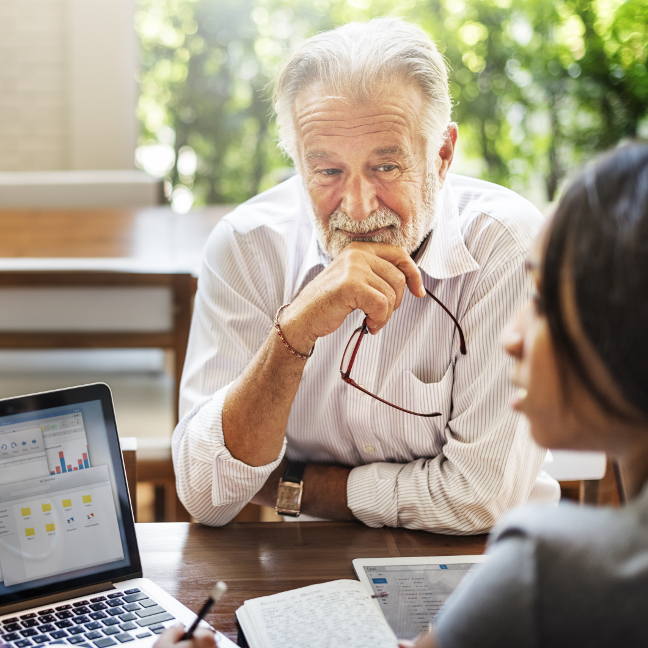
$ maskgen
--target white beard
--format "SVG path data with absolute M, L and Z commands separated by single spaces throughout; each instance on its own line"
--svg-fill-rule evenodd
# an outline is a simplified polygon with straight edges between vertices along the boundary
M 412 214 L 408 223 L 404 223 L 399 215 L 389 208 L 381 206 L 362 221 L 353 220 L 344 211 L 337 209 L 330 215 L 327 226 L 315 215 L 311 200 L 307 201 L 308 210 L 315 228 L 320 247 L 332 260 L 352 241 L 343 231 L 360 234 L 383 228 L 389 229 L 374 236 L 362 238 L 361 241 L 385 243 L 401 247 L 410 255 L 417 250 L 425 238 L 433 228 L 436 217 L 437 198 L 441 185 L 437 174 L 430 174 L 422 189 L 422 198 L 418 209 Z

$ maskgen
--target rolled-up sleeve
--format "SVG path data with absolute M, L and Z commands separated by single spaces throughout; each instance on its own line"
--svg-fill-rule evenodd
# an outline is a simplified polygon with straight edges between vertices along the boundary
M 279 464 L 284 455 L 286 443 L 285 439 L 280 453 L 275 461 L 263 466 L 253 467 L 232 457 L 224 442 L 222 424 L 222 411 L 229 384 L 216 393 L 203 407 L 199 407 L 182 419 L 174 434 L 173 455 L 178 495 L 187 509 L 198 521 L 215 526 L 226 525 L 261 488 L 270 474 Z
M 524 267 L 524 256 L 520 254 L 508 262 L 500 265 L 479 282 L 460 322 L 467 341 L 467 355 L 455 355 L 452 380 L 448 380 L 448 397 L 451 401 L 450 414 L 445 426 L 443 447 L 440 453 L 404 464 L 382 462 L 356 467 L 351 472 L 347 487 L 348 504 L 355 516 L 369 526 L 399 526 L 442 533 L 475 534 L 487 532 L 507 509 L 527 501 L 535 482 L 546 452 L 532 440 L 525 420 L 509 407 L 514 391 L 508 380 L 511 362 L 500 346 L 499 337 L 504 327 L 530 295 L 531 284 Z
M 254 256 L 264 251 L 246 245 L 227 221 L 222 221 L 212 234 L 208 242 L 196 297 L 186 361 L 181 384 L 180 421 L 173 435 L 172 447 L 177 490 L 180 499 L 191 515 L 201 522 L 211 525 L 220 525 L 228 523 L 260 489 L 269 475 L 279 464 L 285 452 L 286 441 L 274 462 L 254 468 L 232 457 L 224 442 L 222 416 L 226 395 L 233 381 L 241 374 L 271 329 L 273 308 L 280 297 L 273 293 L 272 277 L 260 271 Z

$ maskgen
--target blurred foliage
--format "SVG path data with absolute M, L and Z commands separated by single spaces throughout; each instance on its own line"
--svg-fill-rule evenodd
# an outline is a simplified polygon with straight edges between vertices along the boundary
M 648 134 L 648 0 L 402 0 L 398 3 L 364 0 L 140 0 L 135 23 L 142 43 L 141 90 L 138 110 L 143 129 L 138 158 L 144 167 L 156 165 L 165 173 L 182 212 L 194 203 L 241 202 L 290 174 L 290 163 L 277 150 L 268 86 L 289 48 L 309 36 L 344 23 L 384 15 L 400 16 L 420 25 L 430 34 L 448 60 L 454 104 L 453 119 L 459 123 L 463 156 L 469 159 L 475 174 L 545 200 L 553 200 L 564 178 L 580 163 L 625 138 Z

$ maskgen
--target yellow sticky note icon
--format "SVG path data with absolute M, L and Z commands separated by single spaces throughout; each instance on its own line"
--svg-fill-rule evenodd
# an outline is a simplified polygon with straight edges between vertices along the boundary
M 47 532 L 51 532 L 55 531 L 55 524 L 53 523 L 48 523 L 50 524 L 46 524 L 46 530 Z
M 52 510 L 52 507 L 50 503 L 44 503 L 46 504 L 42 504 L 42 511 L 44 512 L 48 512 Z
M 92 502 L 92 498 L 91 495 L 83 495 L 82 498 L 83 503 L 90 503 Z
M 35 534 L 35 529 L 33 528 L 26 528 L 25 530 L 25 534 L 27 537 L 36 535 Z
M 71 507 L 72 505 L 71 499 L 63 499 L 62 502 L 63 507 Z
M 21 508 L 21 515 L 23 516 L 27 516 L 31 515 L 31 510 L 28 506 L 27 508 Z

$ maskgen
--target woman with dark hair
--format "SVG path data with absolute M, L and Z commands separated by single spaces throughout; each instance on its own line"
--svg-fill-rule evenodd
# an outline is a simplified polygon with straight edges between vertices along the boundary
M 541 445 L 554 448 L 604 451 L 622 466 L 629 504 L 615 509 L 562 505 L 558 507 L 529 506 L 508 514 L 490 535 L 489 560 L 465 579 L 437 618 L 435 630 L 418 641 L 417 648 L 581 646 L 589 648 L 648 646 L 648 145 L 634 144 L 613 151 L 585 171 L 567 190 L 545 232 L 541 235 L 527 264 L 537 286 L 537 293 L 503 334 L 503 345 L 516 362 L 511 379 L 520 388 L 512 406 L 528 417 L 533 437 Z

